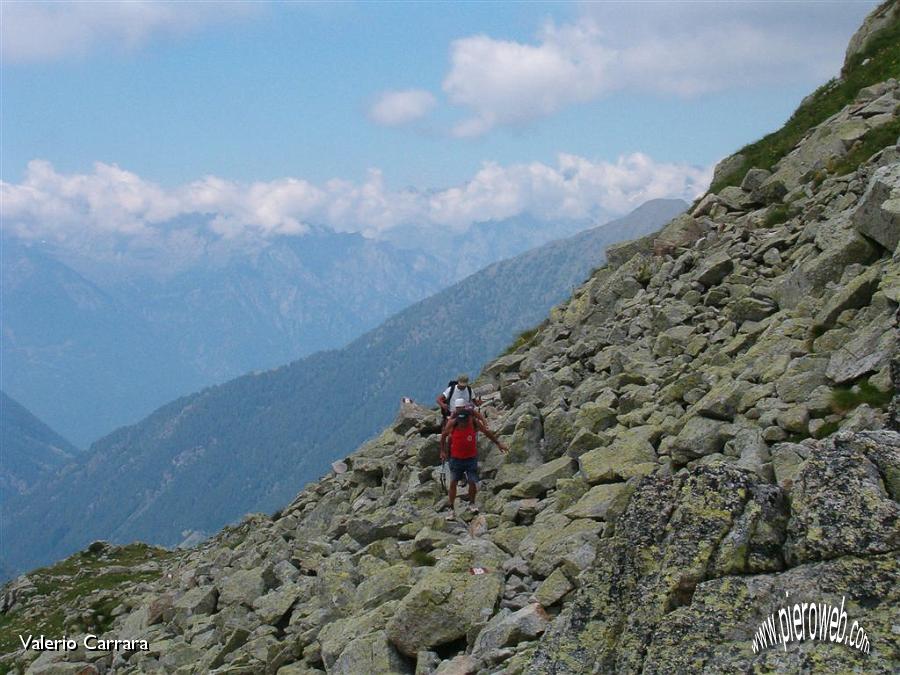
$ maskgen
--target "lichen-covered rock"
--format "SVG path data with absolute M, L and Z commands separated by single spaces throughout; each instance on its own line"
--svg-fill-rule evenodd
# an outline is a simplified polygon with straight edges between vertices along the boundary
M 440 431 L 440 418 L 434 411 L 412 402 L 404 401 L 401 404 L 400 408 L 391 428 L 395 433 L 403 435 L 412 429 L 417 429 L 421 432 L 431 431 L 433 433 Z
M 659 674 L 678 672 L 841 672 L 890 673 L 900 654 L 900 641 L 895 630 L 897 605 L 900 601 L 900 582 L 895 555 L 885 555 L 866 558 L 846 556 L 830 561 L 800 566 L 783 573 L 751 576 L 726 576 L 698 584 L 690 604 L 668 614 L 658 626 L 648 645 L 641 672 Z M 808 637 L 810 627 L 820 619 L 807 613 L 803 623 L 808 639 L 782 645 L 781 627 L 779 611 L 786 608 L 792 613 L 793 605 L 803 603 L 833 606 L 847 614 L 846 625 L 840 633 L 848 637 L 855 621 L 866 632 L 872 650 L 867 654 L 846 645 Z M 776 642 L 757 643 L 757 653 L 753 649 L 753 641 L 761 624 L 774 614 Z
M 556 485 L 558 479 L 569 478 L 575 473 L 575 463 L 572 458 L 565 456 L 546 463 L 535 469 L 513 488 L 510 495 L 517 498 L 541 496 Z
M 615 439 L 609 446 L 597 448 L 580 456 L 578 460 L 582 476 L 591 484 L 626 480 L 634 476 L 646 475 L 657 468 L 657 457 L 652 444 L 644 437 L 639 434 L 623 435 Z
M 548 607 L 554 605 L 567 595 L 574 587 L 562 570 L 556 569 L 542 582 L 535 592 L 534 598 L 541 606 Z
M 757 541 L 751 533 L 759 530 L 760 517 L 752 528 L 741 518 L 751 504 L 757 504 L 759 514 L 777 521 L 779 508 L 772 509 L 768 492 L 756 490 L 761 479 L 752 473 L 721 464 L 696 468 L 687 473 L 669 477 L 647 477 L 640 481 L 611 537 L 601 539 L 594 567 L 584 576 L 581 587 L 544 636 L 528 672 L 543 673 L 640 672 L 645 652 L 671 611 L 690 605 L 698 584 L 705 580 L 717 561 L 719 542 L 729 540 L 729 533 L 736 529 L 749 533 L 743 546 L 732 546 L 736 552 L 767 551 L 776 543 L 767 535 Z M 742 538 L 734 534 L 735 543 Z
M 576 504 L 565 510 L 565 515 L 572 518 L 589 518 L 601 520 L 613 519 L 624 509 L 633 487 L 631 483 L 612 483 L 593 486 Z
M 225 578 L 219 590 L 219 598 L 222 604 L 243 604 L 249 607 L 256 599 L 264 594 L 274 583 L 274 576 L 269 568 L 255 568 L 246 570 L 235 570 Z
M 454 547 L 443 553 L 435 566 L 420 581 L 416 583 L 400 602 L 386 628 L 388 638 L 401 653 L 414 658 L 417 652 L 460 640 L 475 628 L 487 622 L 493 614 L 503 588 L 501 563 L 506 557 L 505 553 L 488 541 L 476 539 Z
M 875 371 L 887 364 L 896 346 L 896 318 L 891 314 L 885 314 L 879 319 L 859 328 L 852 339 L 841 348 L 833 352 L 825 374 L 833 381 L 839 384 L 853 380 L 868 372 Z
M 785 550 L 786 559 L 792 564 L 796 564 L 848 555 L 878 554 L 900 549 L 900 505 L 886 491 L 881 466 L 895 473 L 900 463 L 900 435 L 885 432 L 880 434 L 861 434 L 857 436 L 843 433 L 821 443 L 805 462 L 795 478 L 791 498 L 792 510 Z
M 216 609 L 218 597 L 218 593 L 214 586 L 201 586 L 189 590 L 174 601 L 173 606 L 176 614 L 183 613 L 185 617 L 192 616 L 208 615 L 214 613 Z
M 708 259 L 698 271 L 696 277 L 696 281 L 708 288 L 721 282 L 734 268 L 734 262 L 732 257 L 725 251 L 712 255 Z
M 777 290 L 777 303 L 782 308 L 795 308 L 810 295 L 818 296 L 824 291 L 827 283 L 839 281 L 845 268 L 852 264 L 868 264 L 880 257 L 877 248 L 862 236 L 851 231 L 846 233 L 845 241 L 826 250 L 801 265 L 781 282 Z
M 684 214 L 670 221 L 655 239 L 654 247 L 656 251 L 673 251 L 681 247 L 689 246 L 702 235 L 703 229 L 694 217 Z
M 412 576 L 411 569 L 406 564 L 396 564 L 382 570 L 361 582 L 357 588 L 354 601 L 357 606 L 363 609 L 370 609 L 381 605 L 390 600 L 403 598 L 412 586 Z
M 349 642 L 357 638 L 382 631 L 392 616 L 398 602 L 386 603 L 372 610 L 333 621 L 324 626 L 318 636 L 321 650 L 321 656 L 326 667 L 330 668 Z
M 699 416 L 689 418 L 682 429 L 675 438 L 672 449 L 672 457 L 676 462 L 685 463 L 692 459 L 719 452 L 724 448 L 726 442 L 732 438 L 734 434 L 732 426 L 728 423 Z
M 542 634 L 549 624 L 549 618 L 546 612 L 540 604 L 531 604 L 515 612 L 501 612 L 495 615 L 488 624 L 481 629 L 473 646 L 472 653 L 473 657 L 487 654 L 493 650 L 518 644 L 521 640 L 531 640 Z
M 837 293 L 827 299 L 825 306 L 820 311 L 813 326 L 813 331 L 820 333 L 834 324 L 840 314 L 848 309 L 856 309 L 868 305 L 873 294 L 879 286 L 881 271 L 878 267 L 872 267 L 851 281 Z
M 531 569 L 541 577 L 548 577 L 559 565 L 564 565 L 576 575 L 591 565 L 594 559 L 598 542 L 598 536 L 604 525 L 589 519 L 577 519 L 570 522 L 564 516 L 550 521 L 543 521 L 532 528 L 532 533 L 521 542 L 518 552 L 529 561 Z
M 411 664 L 402 657 L 388 640 L 384 631 L 380 631 L 349 641 L 328 672 L 337 675 L 358 675 L 362 673 L 382 673 L 386 675 L 405 675 L 414 672 Z
M 900 241 L 900 162 L 878 169 L 872 177 L 866 191 L 852 217 L 854 226 L 863 234 L 876 241 L 889 251 L 894 251 Z

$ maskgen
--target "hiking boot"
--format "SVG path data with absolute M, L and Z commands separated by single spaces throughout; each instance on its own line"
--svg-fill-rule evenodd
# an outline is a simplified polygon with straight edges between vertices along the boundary
M 444 517 L 446 521 L 452 521 L 456 520 L 456 515 L 453 509 L 449 510 L 448 510 Z
M 467 508 L 467 511 L 472 514 L 477 514 L 480 512 L 478 507 L 473 504 L 469 504 Z

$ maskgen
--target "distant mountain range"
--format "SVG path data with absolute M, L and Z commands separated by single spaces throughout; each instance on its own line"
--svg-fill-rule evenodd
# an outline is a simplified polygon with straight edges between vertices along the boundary
M 250 374 L 169 403 L 139 423 L 118 430 L 93 444 L 86 459 L 8 506 L 2 519 L 5 565 L 18 570 L 61 557 L 97 538 L 123 541 L 136 539 L 173 546 L 193 531 L 211 532 L 250 511 L 269 511 L 288 501 L 302 485 L 322 474 L 333 460 L 343 456 L 390 421 L 401 396 L 407 395 L 428 402 L 460 370 L 476 373 L 485 361 L 509 344 L 519 332 L 532 326 L 603 261 L 606 246 L 655 231 L 687 206 L 681 200 L 654 200 L 624 218 L 496 264 L 403 311 L 342 349 L 321 352 L 272 371 Z
M 90 241 L 66 244 L 22 241 L 4 233 L 1 247 L 2 367 L 0 386 L 65 436 L 83 447 L 121 425 L 134 423 L 168 400 L 253 370 L 271 368 L 324 349 L 340 348 L 397 312 L 497 260 L 588 227 L 584 220 L 549 224 L 525 217 L 475 225 L 465 234 L 443 231 L 426 233 L 407 227 L 379 240 L 317 228 L 302 236 L 237 242 L 192 235 L 147 245 Z
M 11 496 L 24 494 L 40 480 L 50 477 L 53 473 L 76 459 L 79 450 L 11 398 L 0 390 L 0 467 L 0 504 Z
M 60 260 L 65 256 L 11 239 L 4 240 L 2 250 L 2 387 L 75 443 L 85 445 L 123 424 L 132 423 L 174 397 L 255 369 L 273 367 L 322 349 L 343 345 L 399 310 L 445 286 L 435 271 L 440 265 L 428 256 L 353 235 L 328 233 L 296 238 L 284 237 L 260 250 L 221 261 L 208 260 L 163 279 L 147 276 L 113 280 L 99 273 L 94 281 Z

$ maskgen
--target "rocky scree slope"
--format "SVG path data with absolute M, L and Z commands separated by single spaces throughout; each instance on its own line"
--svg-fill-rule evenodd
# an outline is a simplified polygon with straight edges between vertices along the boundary
M 137 424 L 120 429 L 95 443 L 79 461 L 35 484 L 29 494 L 6 501 L 0 519 L 0 562 L 19 572 L 65 557 L 98 539 L 121 543 L 136 540 L 173 547 L 189 537 L 216 532 L 251 511 L 271 511 L 291 500 L 300 486 L 322 475 L 334 461 L 390 424 L 401 396 L 432 399 L 456 371 L 476 372 L 523 329 L 532 326 L 588 276 L 608 245 L 657 230 L 689 206 L 681 200 L 652 200 L 617 220 L 495 264 L 396 315 L 342 349 L 319 353 L 272 371 L 250 374 L 171 402 Z
M 488 364 L 476 384 L 489 399 L 484 412 L 512 449 L 506 458 L 487 445 L 482 450 L 481 514 L 448 522 L 437 512 L 445 502 L 438 478 L 438 416 L 430 410 L 406 404 L 391 427 L 353 453 L 274 516 L 253 515 L 194 550 L 169 553 L 160 579 L 121 585 L 105 635 L 149 640 L 150 651 L 43 653 L 10 651 L 3 663 L 29 665 L 27 672 L 206 673 L 365 673 L 812 672 L 894 672 L 900 657 L 897 608 L 900 604 L 900 440 L 896 385 L 900 372 L 896 333 L 900 283 L 900 147 L 894 142 L 842 176 L 821 171 L 828 161 L 852 153 L 861 130 L 897 120 L 900 85 L 891 80 L 860 92 L 855 102 L 820 124 L 770 171 L 749 170 L 741 184 L 709 195 L 654 236 L 611 248 L 608 262 L 515 351 Z M 752 651 L 751 638 L 761 622 L 785 603 L 785 592 L 801 601 L 838 603 L 869 635 L 870 653 L 816 640 Z M 4 589 L 4 625 L 34 626 L 53 591 L 25 575 Z M 67 601 L 91 616 L 90 593 Z M 99 546 L 83 560 L 110 555 Z

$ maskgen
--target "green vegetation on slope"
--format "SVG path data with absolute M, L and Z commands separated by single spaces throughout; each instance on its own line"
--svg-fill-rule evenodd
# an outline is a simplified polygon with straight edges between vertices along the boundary
M 507 347 L 503 353 L 503 355 L 508 355 L 529 344 L 542 328 L 548 324 L 547 319 L 540 324 L 524 331 L 519 334 L 513 342 Z
M 21 647 L 18 635 L 43 635 L 56 638 L 75 633 L 88 632 L 100 634 L 109 628 L 114 618 L 113 611 L 132 590 L 134 585 L 158 579 L 161 573 L 157 567 L 140 569 L 148 563 L 159 563 L 176 554 L 166 550 L 136 543 L 122 547 L 111 547 L 95 545 L 52 566 L 35 570 L 28 575 L 33 587 L 20 602 L 21 606 L 8 613 L 0 615 L 0 653 L 10 653 Z
M 727 186 L 740 184 L 749 169 L 755 167 L 769 169 L 796 146 L 808 131 L 839 111 L 854 100 L 859 91 L 865 87 L 895 77 L 900 77 L 900 20 L 895 22 L 873 36 L 863 51 L 854 55 L 850 60 L 843 78 L 830 80 L 805 99 L 782 128 L 743 148 L 737 152 L 745 157 L 740 166 L 711 185 L 709 191 L 715 193 Z M 865 146 L 874 148 L 872 152 L 885 145 L 873 139 Z M 846 173 L 845 167 L 834 167 L 837 174 Z M 862 157 L 856 164 L 868 157 L 871 153 Z M 852 169 L 851 162 L 844 160 Z
M 900 135 L 900 117 L 888 123 L 870 130 L 861 138 L 858 145 L 839 161 L 828 167 L 828 172 L 835 175 L 845 175 L 854 171 L 864 162 L 879 150 L 893 144 Z
M 831 404 L 834 412 L 845 413 L 862 404 L 867 404 L 876 408 L 884 408 L 891 402 L 892 392 L 883 392 L 879 390 L 866 378 L 857 383 L 850 385 L 835 387 L 832 392 Z

